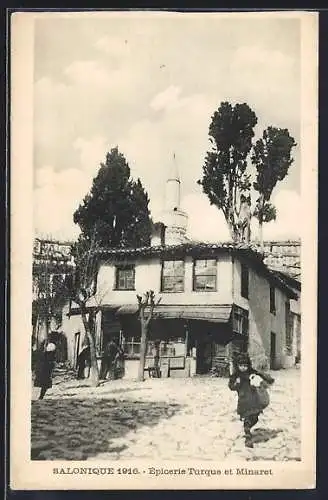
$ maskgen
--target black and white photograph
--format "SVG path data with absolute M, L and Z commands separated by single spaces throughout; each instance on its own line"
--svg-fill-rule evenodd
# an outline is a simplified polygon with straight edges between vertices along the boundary
M 317 13 L 289 12 L 67 12 L 13 13 L 12 18 L 12 154 L 12 196 L 11 421 L 12 488 L 23 489 L 172 489 L 315 488 L 316 383 L 317 65 Z

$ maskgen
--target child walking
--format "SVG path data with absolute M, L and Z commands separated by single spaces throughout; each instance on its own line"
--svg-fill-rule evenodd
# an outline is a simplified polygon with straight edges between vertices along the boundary
M 236 362 L 236 367 L 230 375 L 228 387 L 233 391 L 237 391 L 238 397 L 237 412 L 243 422 L 245 437 L 245 446 L 253 449 L 253 443 L 251 429 L 258 421 L 259 416 L 268 405 L 270 401 L 267 387 L 273 384 L 274 380 L 270 375 L 257 371 L 252 367 L 250 358 L 246 352 L 238 355 Z

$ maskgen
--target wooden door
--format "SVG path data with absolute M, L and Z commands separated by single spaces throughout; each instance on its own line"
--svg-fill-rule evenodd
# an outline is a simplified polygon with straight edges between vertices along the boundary
M 270 350 L 270 367 L 271 369 L 275 369 L 276 359 L 276 334 L 272 332 L 271 331 Z

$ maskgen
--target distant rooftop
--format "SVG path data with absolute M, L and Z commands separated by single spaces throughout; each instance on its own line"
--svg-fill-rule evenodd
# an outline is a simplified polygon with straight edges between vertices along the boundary
M 293 278 L 299 280 L 301 279 L 301 240 L 288 240 L 286 241 L 266 241 L 264 244 L 264 261 L 269 268 L 284 273 Z

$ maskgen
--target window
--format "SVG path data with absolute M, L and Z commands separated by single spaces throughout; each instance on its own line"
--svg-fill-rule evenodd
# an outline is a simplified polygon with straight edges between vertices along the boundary
M 184 291 L 184 260 L 172 260 L 170 261 L 163 261 L 162 268 L 162 283 L 161 290 L 165 292 L 180 292 Z
M 141 347 L 140 337 L 131 337 L 133 338 L 129 338 L 129 340 L 124 342 L 123 349 L 125 354 L 129 357 L 135 358 L 139 358 L 140 354 L 140 345 Z
M 244 264 L 241 264 L 241 293 L 242 297 L 247 298 L 248 298 L 249 294 L 249 271 L 248 267 Z
M 276 313 L 275 295 L 275 288 L 271 286 L 270 289 L 270 312 L 274 314 Z
M 125 266 L 123 267 L 117 267 L 116 270 L 116 289 L 119 290 L 134 290 L 135 288 L 135 270 L 134 266 Z
M 238 334 L 247 335 L 248 335 L 249 331 L 249 312 L 237 306 L 234 306 L 233 313 L 233 331 Z
M 184 356 L 185 354 L 185 338 L 170 338 L 166 340 L 162 340 L 159 345 L 159 354 L 161 357 Z M 146 356 L 154 356 L 154 349 L 155 345 L 153 341 L 147 341 L 147 349 Z
M 217 269 L 217 264 L 216 259 L 203 259 L 201 260 L 197 260 L 194 262 L 193 291 L 216 291 Z

